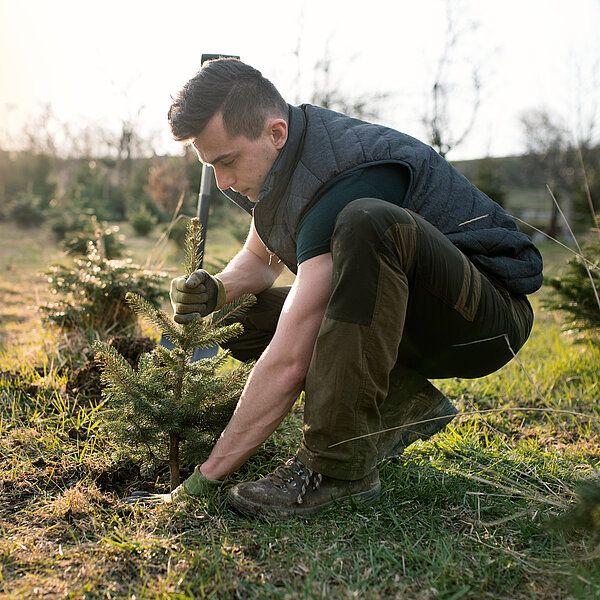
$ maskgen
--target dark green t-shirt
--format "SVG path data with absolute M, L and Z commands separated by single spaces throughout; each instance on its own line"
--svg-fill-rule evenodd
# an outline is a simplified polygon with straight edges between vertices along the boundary
M 410 174 L 408 168 L 400 164 L 391 163 L 365 167 L 351 172 L 343 176 L 324 192 L 307 212 L 299 223 L 296 240 L 298 264 L 316 256 L 329 252 L 331 239 L 338 214 L 351 201 L 361 198 L 378 198 L 398 205 L 402 205 L 410 183 Z

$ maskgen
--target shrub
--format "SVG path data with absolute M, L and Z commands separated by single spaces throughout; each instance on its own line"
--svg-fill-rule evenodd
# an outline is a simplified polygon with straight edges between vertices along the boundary
M 17 198 L 9 205 L 9 218 L 15 222 L 20 228 L 39 227 L 45 220 L 45 214 L 42 207 L 42 202 L 40 197 L 33 194 L 31 188 L 27 189 L 29 190 L 18 193 Z
M 107 259 L 100 251 L 96 244 L 90 242 L 86 257 L 75 259 L 72 267 L 62 264 L 52 265 L 46 273 L 51 293 L 58 297 L 57 301 L 41 306 L 45 322 L 53 323 L 90 341 L 109 332 L 114 335 L 136 331 L 137 319 L 135 314 L 126 303 L 125 296 L 128 291 L 132 291 L 142 296 L 152 305 L 158 307 L 168 298 L 167 274 L 141 268 L 128 260 L 119 261 Z
M 170 217 L 175 214 L 176 209 L 188 194 L 189 184 L 187 177 L 184 161 L 178 157 L 170 157 L 154 164 L 150 169 L 148 177 L 147 192 L 158 210 L 162 212 L 166 217 Z
M 505 208 L 508 191 L 505 179 L 497 167 L 494 167 L 494 162 L 488 158 L 479 161 L 477 170 L 471 180 L 473 184 L 495 201 Z
M 51 213 L 50 226 L 57 240 L 65 251 L 70 254 L 86 255 L 90 241 L 100 247 L 102 255 L 109 259 L 117 259 L 122 257 L 125 249 L 124 236 L 119 233 L 119 226 L 110 226 L 105 222 L 99 221 L 92 209 L 72 204 L 68 206 L 55 207 Z
M 73 181 L 67 189 L 65 195 L 65 200 L 68 204 L 90 210 L 102 220 L 120 221 L 124 220 L 126 212 L 126 194 L 124 188 L 112 183 L 110 173 L 110 163 L 106 165 L 106 161 L 81 161 Z
M 600 294 L 600 235 L 596 235 L 591 241 L 583 246 L 582 251 L 584 258 L 577 256 L 568 261 L 568 270 L 561 276 L 551 279 L 545 282 L 554 289 L 553 295 L 542 303 L 547 309 L 564 311 L 567 317 L 565 324 L 567 328 L 575 331 L 592 333 L 596 335 L 600 334 L 600 306 L 598 300 L 598 294 Z
M 144 206 L 142 206 L 132 214 L 130 218 L 130 222 L 136 234 L 143 237 L 147 236 L 153 230 L 157 223 L 156 217 L 150 213 L 150 211 Z
M 109 226 L 105 223 L 99 223 L 93 215 L 92 217 L 84 226 L 83 230 L 66 237 L 62 245 L 64 250 L 69 254 L 74 254 L 83 255 L 87 254 L 90 242 L 102 248 L 102 254 L 108 259 L 117 259 L 122 257 L 125 251 L 124 236 L 119 233 L 119 226 Z
M 52 209 L 49 216 L 50 227 L 57 241 L 62 242 L 67 238 L 83 230 L 92 219 L 96 219 L 92 209 L 70 204 L 66 206 L 58 206 Z

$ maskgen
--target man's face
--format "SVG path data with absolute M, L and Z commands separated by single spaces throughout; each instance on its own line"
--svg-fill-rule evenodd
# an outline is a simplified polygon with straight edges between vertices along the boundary
M 273 118 L 267 120 L 262 133 L 256 140 L 251 140 L 243 135 L 231 137 L 225 131 L 220 111 L 211 119 L 202 133 L 193 140 L 192 144 L 202 163 L 213 165 L 218 187 L 222 190 L 231 189 L 247 197 L 253 202 L 257 202 L 259 192 L 279 152 L 287 139 L 287 123 L 282 119 Z

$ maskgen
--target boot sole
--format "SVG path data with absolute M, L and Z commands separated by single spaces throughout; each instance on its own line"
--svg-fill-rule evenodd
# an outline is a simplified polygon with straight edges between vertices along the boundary
M 380 496 L 381 486 L 379 480 L 376 486 L 369 490 L 340 497 L 315 506 L 303 507 L 299 504 L 297 508 L 280 508 L 268 506 L 253 502 L 242 497 L 236 493 L 235 488 L 231 489 L 228 494 L 228 502 L 236 511 L 246 516 L 262 518 L 275 517 L 306 516 L 310 516 L 318 513 L 330 506 L 337 504 L 342 504 L 351 500 L 357 501 L 366 504 L 372 504 L 379 500 Z
M 442 401 L 430 411 L 420 419 L 423 423 L 416 423 L 414 429 L 410 429 L 409 427 L 399 428 L 399 434 L 400 438 L 394 446 L 380 457 L 378 455 L 378 461 L 386 460 L 400 456 L 407 447 L 418 440 L 426 440 L 446 427 L 454 418 L 459 413 L 456 408 L 446 396 Z

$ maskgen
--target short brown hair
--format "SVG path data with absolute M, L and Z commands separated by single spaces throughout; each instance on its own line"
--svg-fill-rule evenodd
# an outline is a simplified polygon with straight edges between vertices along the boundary
M 188 81 L 174 99 L 168 113 L 168 118 L 173 136 L 177 141 L 189 141 L 200 135 L 213 116 L 220 111 L 223 116 L 223 122 L 225 130 L 229 136 L 244 135 L 252 141 L 260 136 L 267 118 L 273 116 L 288 120 L 288 105 L 273 84 L 263 76 L 259 71 L 237 59 L 222 58 L 206 62 L 193 78 Z

